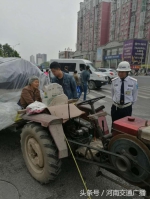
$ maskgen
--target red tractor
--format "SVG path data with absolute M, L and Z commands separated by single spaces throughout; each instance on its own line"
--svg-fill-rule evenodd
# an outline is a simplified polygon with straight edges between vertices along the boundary
M 105 106 L 101 106 L 95 109 L 93 103 L 105 97 L 99 97 L 76 104 L 77 105 L 71 103 L 75 100 L 68 102 L 68 98 L 64 96 L 59 96 L 51 106 L 48 105 L 44 113 L 37 114 L 28 116 L 27 114 L 22 115 L 22 119 L 14 124 L 22 129 L 21 138 L 21 146 L 25 162 L 30 173 L 35 179 L 41 183 L 47 183 L 51 180 L 54 180 L 59 174 L 61 170 L 61 159 L 70 156 L 70 151 L 73 152 L 73 156 L 78 160 L 90 163 L 95 165 L 121 177 L 130 183 L 146 189 L 150 188 L 150 122 L 144 119 L 127 117 L 114 122 L 113 127 L 111 132 L 109 132 L 105 116 L 108 115 L 104 111 Z M 1 105 L 0 118 L 0 130 L 6 128 L 15 122 L 11 118 L 14 112 L 16 117 L 16 111 L 12 109 L 18 102 L 22 88 L 27 85 L 28 78 L 33 75 L 37 75 L 40 79 L 41 90 L 45 86 L 50 84 L 46 76 L 34 65 L 22 59 L 12 58 L 0 58 L 0 101 Z M 52 87 L 47 89 L 50 91 L 49 96 L 45 96 L 43 100 L 45 104 L 50 103 L 49 99 L 62 94 L 62 88 L 56 89 Z M 8 108 L 8 104 L 10 108 L 6 117 L 5 113 Z M 101 174 L 102 175 L 98 169 L 97 175 Z M 13 105 L 8 103 L 13 101 Z M 65 103 L 62 103 L 63 99 Z
M 22 128 L 21 141 L 22 150 L 25 162 L 30 173 L 36 180 L 42 183 L 47 183 L 51 180 L 54 180 L 58 175 L 61 170 L 61 159 L 69 156 L 70 154 L 66 140 L 67 140 L 77 160 L 87 162 L 96 165 L 100 168 L 103 168 L 124 179 L 130 183 L 146 189 L 150 186 L 150 122 L 140 118 L 126 117 L 116 121 L 113 124 L 112 132 L 109 133 L 105 116 L 108 114 L 104 110 L 105 106 L 101 106 L 96 109 L 94 107 L 94 103 L 105 97 L 98 97 L 76 104 L 69 104 L 73 101 L 69 101 L 68 104 L 54 106 L 48 107 L 47 112 L 35 115 L 27 116 L 26 114 L 22 116 L 23 119 L 26 123 L 23 129 Z

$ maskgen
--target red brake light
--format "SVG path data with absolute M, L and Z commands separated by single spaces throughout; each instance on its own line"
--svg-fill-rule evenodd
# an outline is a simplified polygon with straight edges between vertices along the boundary
M 114 75 L 114 73 L 112 72 L 110 72 L 110 75 Z

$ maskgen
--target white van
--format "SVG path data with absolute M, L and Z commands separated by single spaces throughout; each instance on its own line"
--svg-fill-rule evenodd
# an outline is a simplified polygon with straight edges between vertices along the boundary
M 91 75 L 90 74 L 89 89 L 92 89 L 99 88 L 103 85 L 107 84 L 108 82 L 108 76 L 107 76 L 101 72 L 97 71 L 98 70 L 94 67 L 92 62 L 87 60 L 81 59 L 51 59 L 50 61 L 50 65 L 53 62 L 58 62 L 61 66 L 61 70 L 64 71 L 64 67 L 67 66 L 68 66 L 69 72 L 69 74 L 73 75 L 73 71 L 74 73 L 75 69 L 80 77 L 81 71 L 85 69 L 86 66 L 88 66 L 90 67 L 90 71 Z

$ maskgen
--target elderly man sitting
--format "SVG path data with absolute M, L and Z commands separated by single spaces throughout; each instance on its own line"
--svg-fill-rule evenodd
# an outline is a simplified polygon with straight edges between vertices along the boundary
M 42 102 L 41 95 L 40 97 L 39 84 L 39 78 L 35 76 L 31 77 L 29 81 L 29 85 L 23 88 L 21 95 L 21 97 L 19 103 L 20 106 L 25 109 L 27 106 L 36 101 Z

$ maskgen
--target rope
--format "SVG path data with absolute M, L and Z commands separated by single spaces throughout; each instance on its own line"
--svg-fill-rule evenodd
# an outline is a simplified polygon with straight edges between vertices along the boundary
M 81 179 L 87 193 L 88 193 L 88 189 L 84 180 L 81 172 L 77 162 L 74 155 L 70 145 L 66 137 L 65 135 L 65 137 L 66 141 L 72 156 L 76 166 Z M 93 199 L 89 196 L 88 197 L 89 199 Z

